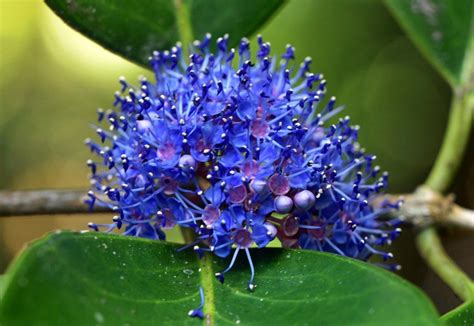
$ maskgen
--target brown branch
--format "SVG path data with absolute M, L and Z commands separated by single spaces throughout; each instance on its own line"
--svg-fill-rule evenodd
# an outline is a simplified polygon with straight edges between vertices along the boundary
M 448 215 L 446 219 L 449 224 L 455 225 L 464 228 L 468 228 L 474 230 L 474 211 L 472 210 L 466 209 L 461 207 L 457 205 L 453 205 L 451 214 Z
M 30 190 L 28 191 L 0 191 L 0 216 L 40 215 L 65 214 L 74 214 L 89 213 L 88 205 L 83 202 L 86 197 L 87 191 L 83 190 Z M 93 213 L 97 213 L 111 211 L 106 207 L 95 206 Z
M 433 191 L 426 187 L 420 187 L 413 194 L 397 195 L 392 194 L 390 195 L 381 196 L 373 202 L 376 205 L 386 199 L 392 201 L 396 201 L 402 196 L 405 202 L 399 210 L 393 214 L 403 216 L 403 220 L 408 223 L 418 226 L 438 225 L 445 226 L 454 226 L 474 230 L 474 211 L 463 208 L 453 202 L 453 196 L 449 196 L 445 197 Z M 0 216 L 41 215 L 66 214 L 79 214 L 88 213 L 88 206 L 83 202 L 87 195 L 87 190 L 31 190 L 29 191 L 0 191 Z M 110 209 L 96 205 L 92 213 L 110 212 Z M 103 201 L 107 198 L 101 198 Z
M 426 227 L 430 225 L 451 226 L 474 230 L 474 211 L 462 207 L 454 203 L 454 196 L 450 195 L 444 196 L 436 192 L 425 186 L 420 186 L 414 193 L 401 195 L 390 195 L 382 196 L 376 199 L 375 203 L 380 203 L 383 199 L 387 199 L 391 201 L 395 201 L 402 197 L 405 201 L 399 211 L 393 213 L 402 216 L 404 221 L 419 227 Z

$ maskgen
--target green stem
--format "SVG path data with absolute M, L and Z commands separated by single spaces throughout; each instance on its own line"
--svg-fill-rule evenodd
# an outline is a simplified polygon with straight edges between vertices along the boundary
M 183 55 L 185 59 L 188 57 L 188 48 L 194 40 L 193 33 L 188 6 L 185 2 L 185 0 L 174 0 L 174 4 L 176 13 L 177 26 L 180 40 L 182 44 Z M 185 243 L 189 243 L 193 242 L 196 238 L 195 234 L 191 228 L 180 227 L 181 232 L 183 239 Z
M 433 190 L 441 193 L 447 190 L 457 172 L 462 160 L 470 134 L 474 116 L 474 89 L 472 77 L 474 74 L 474 61 L 472 57 L 469 53 L 474 53 L 474 51 L 468 51 L 463 69 L 465 72 L 462 85 L 459 89 L 455 89 L 447 128 L 442 146 L 438 156 L 429 176 L 425 184 Z M 444 250 L 436 230 L 432 225 L 419 233 L 416 240 L 418 249 L 423 258 L 445 283 L 449 285 L 454 292 L 462 299 L 466 301 L 470 300 L 474 300 L 474 283 L 448 255 Z
M 193 242 L 194 240 L 195 242 L 196 236 L 194 231 L 192 228 L 188 228 L 180 226 L 180 230 L 183 238 L 184 243 L 188 244 Z
M 205 320 L 204 325 L 209 326 L 215 325 L 215 321 L 216 309 L 215 305 L 214 280 L 214 275 L 212 257 L 210 254 L 205 254 L 203 258 L 198 260 L 201 267 L 201 271 L 200 275 L 202 287 L 204 292 L 205 299 L 204 312 L 205 316 Z
M 446 191 L 453 179 L 462 161 L 462 159 L 469 137 L 472 123 L 474 108 L 474 94 L 471 92 L 467 94 L 454 96 L 447 128 L 442 146 L 434 165 L 425 184 L 435 191 L 442 192 Z
M 470 279 L 455 263 L 447 254 L 443 248 L 437 233 L 434 228 L 431 227 L 421 231 L 417 237 L 417 246 L 420 253 L 426 260 L 432 269 L 436 271 L 438 275 L 462 300 L 467 301 L 474 299 L 474 284 Z
M 190 14 L 188 6 L 185 2 L 185 0 L 174 0 L 174 4 L 176 12 L 177 27 L 178 29 L 179 37 L 183 47 L 182 49 L 184 58 L 188 58 L 188 48 L 194 40 L 193 32 L 190 18 Z

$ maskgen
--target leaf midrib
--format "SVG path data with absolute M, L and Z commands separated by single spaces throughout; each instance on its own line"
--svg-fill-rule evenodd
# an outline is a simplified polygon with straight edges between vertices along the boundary
M 200 267 L 200 275 L 201 285 L 203 289 L 204 293 L 205 300 L 204 309 L 205 318 L 203 320 L 203 324 L 206 326 L 215 326 L 215 315 L 216 311 L 215 304 L 215 295 L 213 281 L 214 274 L 212 266 L 212 259 L 209 254 L 205 254 L 205 256 L 201 259 L 197 258 L 198 260 L 198 264 Z

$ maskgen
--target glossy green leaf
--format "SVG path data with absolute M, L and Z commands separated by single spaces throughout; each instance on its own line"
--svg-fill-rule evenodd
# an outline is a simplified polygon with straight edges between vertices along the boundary
M 200 261 L 192 251 L 175 252 L 179 245 L 133 238 L 93 233 L 80 234 L 67 232 L 48 236 L 30 246 L 11 266 L 3 302 L 0 308 L 0 324 L 15 325 L 88 325 L 96 324 L 111 325 L 232 325 L 236 324 L 249 325 L 301 325 L 305 324 L 338 325 L 358 324 L 363 325 L 436 325 L 439 319 L 433 306 L 422 292 L 394 274 L 368 264 L 334 255 L 317 252 L 275 249 L 255 250 L 252 254 L 255 264 L 257 289 L 252 293 L 246 289 L 250 269 L 242 256 L 222 286 L 214 277 L 214 272 L 223 269 L 228 261 L 209 256 Z M 205 290 L 205 303 L 204 310 L 208 317 L 203 321 L 189 318 L 186 313 L 199 305 L 198 289 L 201 285 Z
M 470 301 L 462 305 L 442 316 L 442 320 L 444 321 L 446 325 L 451 326 L 470 326 L 474 325 L 474 302 Z
M 241 37 L 250 35 L 270 17 L 282 4 L 285 0 L 152 0 L 147 2 L 124 0 L 117 1 L 99 0 L 45 0 L 49 7 L 69 25 L 83 34 L 108 49 L 130 60 L 148 67 L 148 58 L 154 50 L 162 50 L 171 48 L 179 39 L 175 4 L 182 1 L 189 13 L 192 27 L 196 38 L 200 39 L 208 32 L 217 37 L 229 33 L 233 45 Z
M 435 66 L 452 86 L 459 85 L 467 76 L 467 66 L 472 59 L 473 54 L 471 50 L 474 33 L 474 2 L 469 0 L 385 0 L 396 18 L 414 42 L 424 54 Z

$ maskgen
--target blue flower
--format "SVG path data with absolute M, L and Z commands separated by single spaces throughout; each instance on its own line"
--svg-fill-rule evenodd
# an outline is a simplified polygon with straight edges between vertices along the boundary
M 189 228 L 196 233 L 196 241 L 187 245 L 201 255 L 210 251 L 221 257 L 232 256 L 230 266 L 216 275 L 222 282 L 225 273 L 231 269 L 239 252 L 245 252 L 251 269 L 249 289 L 253 289 L 254 270 L 249 248 L 254 247 L 262 248 L 277 237 L 285 247 L 319 250 L 364 260 L 376 254 L 388 260 L 393 256 L 379 248 L 390 243 L 401 232 L 396 226 L 398 221 L 381 218 L 402 203 L 375 204 L 374 200 L 387 185 L 387 174 L 374 165 L 375 156 L 366 154 L 357 143 L 358 127 L 350 125 L 349 117 L 335 118 L 342 108 L 337 106 L 335 97 L 326 98 L 326 81 L 321 74 L 310 73 L 311 58 L 306 58 L 299 66 L 294 63 L 294 48 L 289 46 L 280 58 L 270 56 L 270 45 L 259 38 L 256 59 L 252 62 L 248 39 L 242 39 L 236 50 L 228 48 L 226 36 L 217 39 L 216 53 L 210 51 L 210 34 L 204 40 L 195 42 L 187 63 L 178 44 L 169 51 L 155 52 L 149 59 L 157 81 L 151 82 L 143 77 L 135 87 L 121 79 L 122 90 L 115 95 L 114 111 L 99 111 L 99 123 L 109 126 L 97 128 L 98 142 L 85 141 L 97 159 L 88 161 L 92 176 L 88 202 L 90 206 L 106 205 L 118 213 L 112 223 L 107 225 L 90 224 L 91 229 L 120 230 L 126 235 L 165 239 L 163 230 L 177 225 Z

